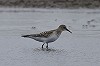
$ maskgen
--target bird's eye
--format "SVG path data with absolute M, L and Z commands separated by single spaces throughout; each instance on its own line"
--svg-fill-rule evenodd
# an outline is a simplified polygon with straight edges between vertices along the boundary
M 65 29 L 66 29 L 66 27 L 62 27 Z

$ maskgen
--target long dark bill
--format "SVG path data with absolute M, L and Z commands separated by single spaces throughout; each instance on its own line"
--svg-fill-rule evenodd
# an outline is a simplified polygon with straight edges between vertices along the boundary
M 66 29 L 68 31 L 71 33 L 72 33 L 70 30 Z

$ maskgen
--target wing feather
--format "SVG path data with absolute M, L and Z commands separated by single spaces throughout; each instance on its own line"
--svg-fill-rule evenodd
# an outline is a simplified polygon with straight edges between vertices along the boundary
M 55 30 L 50 30 L 52 31 L 46 31 L 39 34 L 33 34 L 34 37 L 45 37 L 46 38 L 52 34 Z

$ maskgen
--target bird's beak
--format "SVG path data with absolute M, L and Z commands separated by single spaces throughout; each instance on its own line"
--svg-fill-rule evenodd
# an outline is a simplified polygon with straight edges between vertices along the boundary
M 66 30 L 70 32 L 71 34 L 72 32 L 66 28 Z

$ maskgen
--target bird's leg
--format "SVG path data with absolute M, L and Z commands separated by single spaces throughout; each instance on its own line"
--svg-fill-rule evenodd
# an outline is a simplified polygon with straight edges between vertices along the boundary
M 48 42 L 46 47 L 47 49 L 48 51 Z
M 43 48 L 43 47 L 45 43 L 42 45 L 42 50 Z

